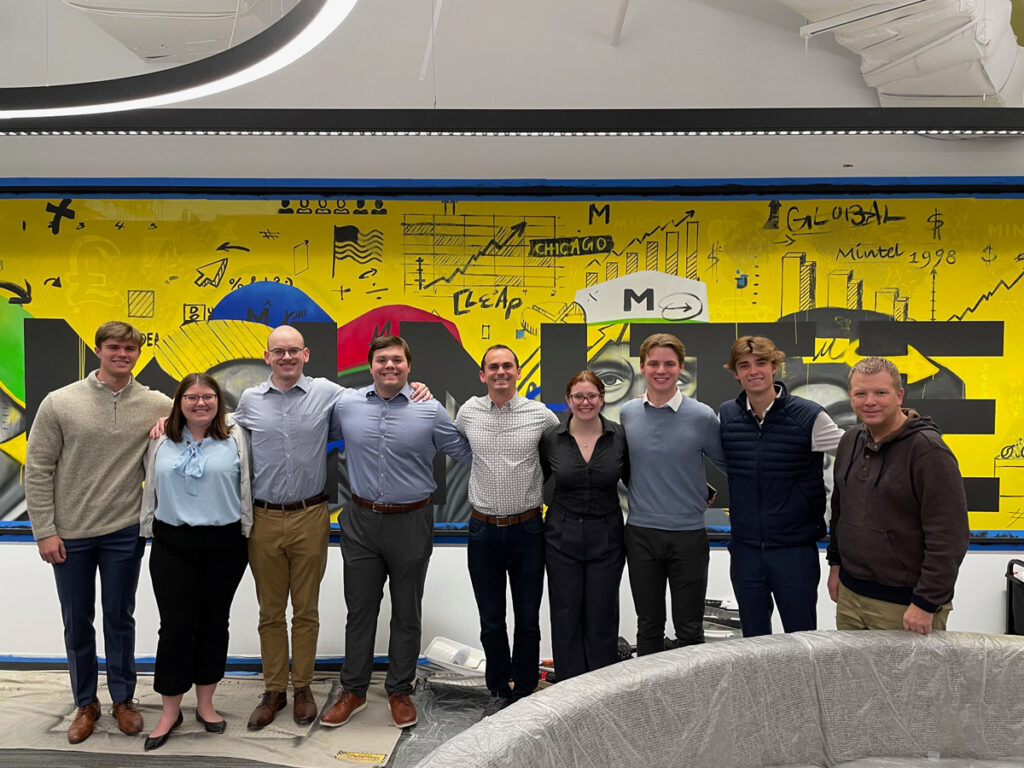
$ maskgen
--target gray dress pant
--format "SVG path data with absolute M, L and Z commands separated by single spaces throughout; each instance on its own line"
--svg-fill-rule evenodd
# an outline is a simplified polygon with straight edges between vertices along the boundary
M 365 696 L 373 669 L 374 649 L 377 623 L 385 581 L 389 586 L 392 611 L 388 651 L 389 665 L 384 687 L 387 693 L 412 693 L 421 645 L 421 605 L 427 569 L 433 546 L 433 504 L 398 514 L 383 514 L 369 510 L 353 502 L 348 502 L 339 515 L 343 561 L 344 592 L 348 611 L 345 634 L 345 654 L 341 674 L 343 689 L 359 697 Z

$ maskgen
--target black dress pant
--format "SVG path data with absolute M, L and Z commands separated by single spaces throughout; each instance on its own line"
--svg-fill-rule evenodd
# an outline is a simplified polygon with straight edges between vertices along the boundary
M 556 675 L 560 681 L 615 663 L 618 657 L 619 605 L 618 594 L 625 557 L 623 541 L 623 519 L 620 511 L 605 516 L 571 515 L 549 508 L 545 523 L 545 561 L 547 569 L 553 655 Z
M 154 677 L 154 690 L 163 695 L 173 696 L 185 693 L 194 685 L 216 684 L 223 676 L 228 649 L 230 609 L 233 597 L 248 563 L 247 544 L 239 523 L 222 526 L 172 526 L 155 519 L 153 542 L 149 563 L 153 586 L 160 617 L 160 625 Z
M 664 633 L 666 618 L 666 582 L 671 596 L 672 617 L 676 635 L 675 647 L 704 643 L 703 620 L 710 555 L 706 529 L 677 531 L 653 529 L 626 524 L 625 541 L 631 590 L 638 618 L 637 656 L 658 652 L 665 649 Z

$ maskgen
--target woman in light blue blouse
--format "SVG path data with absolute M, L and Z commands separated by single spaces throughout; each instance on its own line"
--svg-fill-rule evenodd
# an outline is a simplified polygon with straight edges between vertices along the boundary
M 195 684 L 197 701 L 196 718 L 208 732 L 223 733 L 227 724 L 213 706 L 213 693 L 225 670 L 229 635 L 228 628 L 231 602 L 247 565 L 247 538 L 252 524 L 248 434 L 235 424 L 228 428 L 222 392 L 214 378 L 201 372 L 187 375 L 177 387 L 165 435 L 151 442 L 146 458 L 146 479 L 141 518 L 141 533 L 154 536 L 149 564 L 160 620 L 159 638 L 155 664 L 154 689 L 162 695 L 162 717 L 145 742 L 145 751 L 163 746 L 172 730 L 182 723 L 181 703 L 184 694 Z

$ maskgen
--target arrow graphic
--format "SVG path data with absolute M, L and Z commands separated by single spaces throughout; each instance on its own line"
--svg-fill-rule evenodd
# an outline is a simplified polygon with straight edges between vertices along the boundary
M 250 249 L 246 247 L 237 245 L 232 245 L 228 242 L 224 242 L 215 249 L 221 251 L 239 250 L 244 251 L 250 251 Z
M 31 287 L 26 279 L 24 288 L 15 283 L 4 282 L 0 282 L 0 289 L 9 291 L 15 295 L 8 299 L 8 303 L 13 304 L 26 304 L 32 302 Z

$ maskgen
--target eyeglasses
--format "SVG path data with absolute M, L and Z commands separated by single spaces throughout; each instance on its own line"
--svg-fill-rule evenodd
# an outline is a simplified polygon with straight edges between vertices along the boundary
M 578 393 L 570 394 L 569 396 L 572 401 L 578 404 L 582 404 L 584 402 L 593 403 L 602 398 L 602 395 L 598 393 L 590 393 L 586 394 Z
M 183 401 L 193 405 L 197 403 L 201 400 L 204 404 L 209 404 L 215 402 L 219 397 L 215 394 L 210 393 L 208 394 L 185 394 L 181 396 Z
M 291 357 L 298 357 L 304 349 L 296 347 L 291 348 L 274 348 L 269 350 L 270 354 L 275 358 L 283 358 L 286 354 Z

